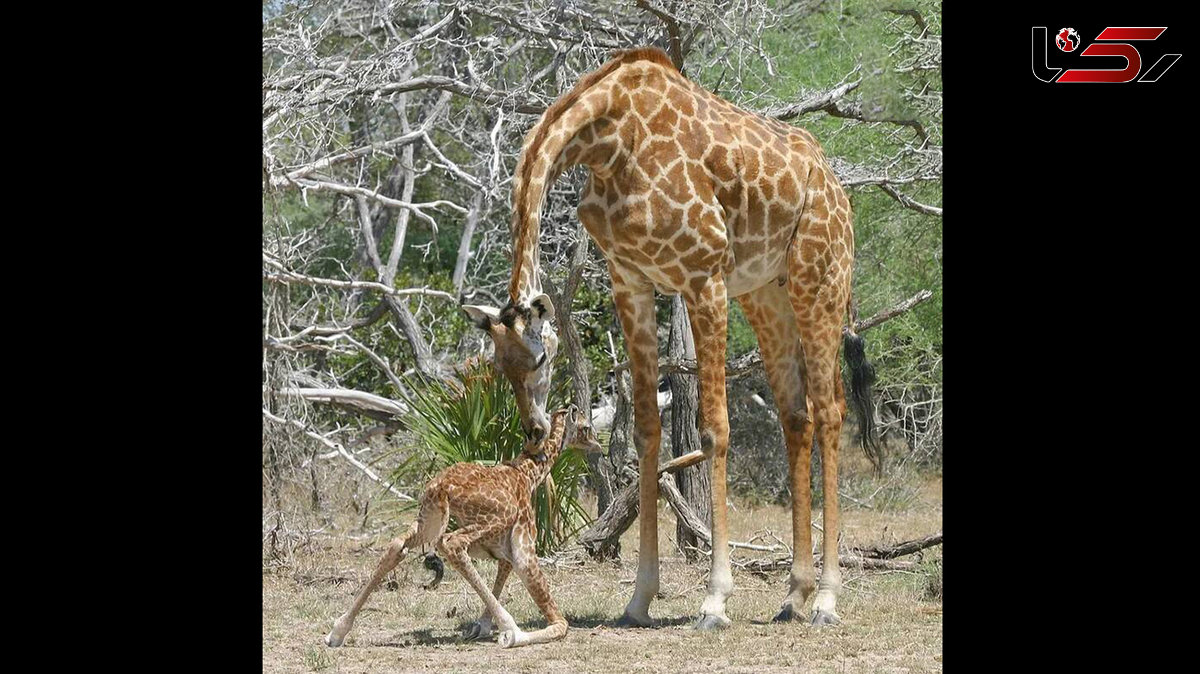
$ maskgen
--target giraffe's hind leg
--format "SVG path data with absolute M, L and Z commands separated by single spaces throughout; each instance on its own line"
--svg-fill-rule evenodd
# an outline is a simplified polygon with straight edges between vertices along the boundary
M 821 450 L 823 504 L 822 571 L 813 605 L 812 623 L 819 625 L 839 622 L 835 604 L 842 584 L 838 559 L 839 514 L 838 495 L 838 457 L 843 408 L 838 396 L 840 372 L 838 359 L 844 315 L 849 294 L 852 263 L 852 248 L 829 239 L 801 236 L 794 241 L 791 253 L 788 289 L 803 347 L 806 392 L 811 403 L 816 437 Z M 848 219 L 842 220 L 835 216 L 826 222 L 827 232 L 848 231 Z
M 776 404 L 788 452 L 789 468 L 789 482 L 792 498 L 792 527 L 793 555 L 788 592 L 775 619 L 781 621 L 800 619 L 806 601 L 816 587 L 816 577 L 812 552 L 810 460 L 814 426 L 805 391 L 803 374 L 804 357 L 794 313 L 787 289 L 773 282 L 761 288 L 738 298 L 748 319 L 756 334 L 766 373 Z
M 392 540 L 369 581 L 360 591 L 350 609 L 335 620 L 332 630 L 325 636 L 325 644 L 330 647 L 340 647 L 352 627 L 357 616 L 368 599 L 386 575 L 395 568 L 404 555 L 419 530 L 420 520 L 417 520 L 407 533 Z

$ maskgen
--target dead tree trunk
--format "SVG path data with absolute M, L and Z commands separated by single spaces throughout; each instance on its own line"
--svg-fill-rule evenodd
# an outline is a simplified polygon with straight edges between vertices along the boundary
M 575 294 L 582 279 L 583 266 L 586 262 L 589 240 L 581 225 L 577 233 L 577 240 L 567 277 L 560 290 L 549 275 L 544 281 L 544 285 L 559 318 L 555 323 L 562 348 L 566 352 L 572 385 L 572 402 L 580 409 L 589 413 L 592 408 L 589 366 L 579 334 L 570 318 Z M 597 516 L 603 514 L 609 507 L 613 499 L 611 480 L 599 455 L 590 453 L 586 460 L 589 467 L 589 480 L 597 495 Z
M 697 424 L 698 402 L 698 380 L 694 375 L 672 374 L 667 377 L 672 393 L 671 447 L 673 456 L 678 457 L 701 448 Z M 674 479 L 684 500 L 703 521 L 706 527 L 711 529 L 711 463 L 704 462 L 678 472 Z M 695 347 L 685 304 L 680 296 L 675 296 L 672 301 L 672 311 L 668 355 L 673 360 L 686 359 L 693 362 L 696 358 Z M 677 523 L 676 543 L 689 561 L 695 561 L 699 554 L 698 550 L 708 546 L 680 519 Z
M 613 477 L 608 489 L 613 495 L 607 507 L 598 508 L 598 516 L 591 526 L 580 535 L 580 543 L 598 560 L 614 559 L 620 556 L 620 537 L 636 519 L 638 511 L 637 502 L 638 485 L 635 472 L 632 477 L 620 483 L 617 478 L 628 464 L 632 437 L 632 417 L 631 388 L 628 372 L 617 372 L 615 385 L 616 393 L 615 409 L 610 438 L 608 461 L 602 463 L 615 470 L 601 472 L 604 480 L 611 473 Z

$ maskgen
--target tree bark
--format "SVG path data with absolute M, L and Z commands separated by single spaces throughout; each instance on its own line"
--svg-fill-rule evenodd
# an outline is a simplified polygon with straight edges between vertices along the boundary
M 701 449 L 697 424 L 698 406 L 698 379 L 692 375 L 678 373 L 667 376 L 672 393 L 671 436 L 671 453 L 675 458 Z M 683 499 L 704 523 L 705 527 L 711 530 L 711 464 L 706 461 L 676 473 L 675 482 Z M 668 354 L 670 359 L 696 361 L 695 347 L 685 304 L 679 295 L 672 299 L 672 310 Z M 678 517 L 676 539 L 678 547 L 689 561 L 695 561 L 699 554 L 697 550 L 706 548 L 707 544 L 695 535 L 694 528 Z
M 581 225 L 577 233 L 576 245 L 566 279 L 561 290 L 548 275 L 544 281 L 544 288 L 555 308 L 557 332 L 562 346 L 567 355 L 572 387 L 572 400 L 577 407 L 589 414 L 592 409 L 590 379 L 588 363 L 580 337 L 571 317 L 574 296 L 582 277 L 582 269 L 586 261 L 589 239 Z M 591 453 L 586 458 L 589 469 L 589 481 L 597 495 L 597 516 L 603 514 L 613 501 L 611 478 L 600 455 Z

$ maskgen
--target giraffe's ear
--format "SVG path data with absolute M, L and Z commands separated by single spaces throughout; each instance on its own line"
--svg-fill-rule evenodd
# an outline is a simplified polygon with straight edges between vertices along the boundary
M 498 322 L 500 313 L 498 309 L 493 307 L 478 305 L 462 305 L 462 309 L 473 323 L 482 330 L 488 331 L 493 323 Z
M 532 314 L 532 321 L 539 329 L 543 321 L 547 322 L 553 319 L 555 315 L 555 311 L 554 306 L 547 294 L 543 293 L 535 297 L 530 300 L 530 306 Z

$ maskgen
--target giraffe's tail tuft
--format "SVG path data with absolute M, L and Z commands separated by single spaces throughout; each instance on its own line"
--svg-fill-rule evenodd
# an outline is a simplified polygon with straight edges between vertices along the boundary
M 447 495 L 436 481 L 422 495 L 419 515 L 406 544 L 406 549 L 424 548 L 437 543 L 445 532 L 449 523 L 449 505 Z M 425 556 L 424 567 L 434 572 L 434 577 L 422 587 L 428 591 L 438 586 L 444 576 L 444 566 L 441 559 L 431 550 Z
M 874 366 L 866 358 L 864 338 L 854 333 L 852 323 L 843 328 L 843 354 L 850 372 L 850 397 L 856 414 L 860 421 L 860 440 L 865 454 L 872 464 L 877 475 L 882 475 L 884 466 L 883 448 L 877 436 L 875 424 L 875 413 L 871 387 L 876 377 Z
M 429 582 L 422 586 L 424 590 L 431 590 L 437 587 L 443 579 L 444 573 L 444 563 L 433 550 L 425 555 L 423 566 L 427 569 L 433 571 L 434 577 Z

